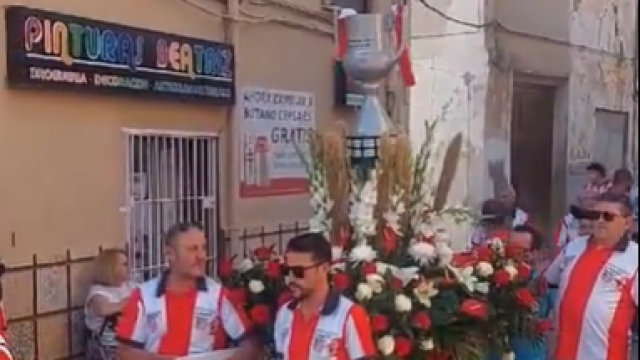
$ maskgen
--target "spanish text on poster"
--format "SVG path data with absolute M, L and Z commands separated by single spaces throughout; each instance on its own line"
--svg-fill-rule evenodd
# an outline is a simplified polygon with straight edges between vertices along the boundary
M 315 127 L 315 99 L 313 94 L 280 90 L 256 88 L 243 88 L 240 94 L 240 114 L 241 118 L 240 145 L 241 166 L 240 187 L 240 198 L 249 198 L 301 194 L 308 192 L 308 181 L 305 167 L 297 151 L 307 152 L 308 147 L 308 135 Z

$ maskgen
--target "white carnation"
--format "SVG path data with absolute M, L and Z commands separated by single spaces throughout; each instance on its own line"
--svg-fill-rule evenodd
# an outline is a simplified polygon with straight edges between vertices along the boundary
M 408 254 L 417 262 L 422 265 L 426 265 L 430 263 L 436 256 L 436 248 L 431 244 L 427 242 L 423 241 L 417 241 L 410 245 L 408 250 Z
M 454 255 L 454 251 L 450 248 L 448 244 L 444 242 L 437 242 L 435 246 L 436 252 L 439 259 L 441 265 L 446 266 L 448 266 L 453 260 Z
M 490 290 L 490 286 L 488 282 L 479 282 L 474 285 L 475 286 L 475 290 L 477 293 L 484 294 L 488 294 Z
M 420 348 L 425 351 L 430 351 L 434 349 L 435 347 L 433 339 L 430 338 L 420 341 Z
M 478 276 L 483 277 L 487 277 L 492 275 L 494 271 L 493 266 L 488 262 L 482 261 L 477 264 L 476 269 Z
M 252 260 L 249 258 L 245 258 L 241 260 L 234 262 L 234 270 L 235 270 L 241 273 L 244 273 L 254 268 L 254 264 Z
M 259 280 L 251 280 L 248 285 L 249 291 L 255 294 L 257 294 L 261 293 L 265 290 L 265 286 L 263 282 Z
M 412 307 L 412 303 L 410 299 L 410 298 L 403 294 L 398 294 L 397 296 L 396 294 L 394 301 L 395 307 L 397 312 L 405 313 L 411 311 Z
M 379 350 L 382 355 L 387 356 L 392 355 L 395 349 L 395 341 L 393 337 L 389 335 L 385 335 L 379 339 L 377 343 L 378 347 Z
M 492 238 L 494 239 L 490 239 L 487 243 L 490 248 L 498 254 L 500 254 L 500 255 L 504 254 L 505 249 L 504 247 L 504 243 L 501 239 L 497 238 Z
M 357 285 L 356 289 L 356 293 L 355 295 L 358 300 L 361 301 L 369 300 L 372 296 L 373 294 L 373 290 L 368 284 L 364 283 L 361 283 Z
M 361 243 L 352 249 L 349 255 L 349 260 L 354 263 L 373 262 L 377 257 L 377 253 L 372 247 L 365 243 Z
M 518 270 L 512 265 L 508 265 L 504 267 L 504 270 L 510 275 L 512 279 L 516 277 L 518 273 Z

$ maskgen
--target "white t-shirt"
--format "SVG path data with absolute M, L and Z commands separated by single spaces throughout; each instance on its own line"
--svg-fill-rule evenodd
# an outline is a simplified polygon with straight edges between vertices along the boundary
M 87 328 L 93 332 L 99 332 L 104 323 L 105 317 L 95 314 L 89 306 L 90 301 L 96 296 L 102 296 L 107 299 L 110 303 L 117 303 L 129 297 L 135 286 L 133 283 L 127 282 L 118 287 L 105 286 L 101 285 L 91 285 L 85 304 L 85 323 Z M 102 341 L 103 344 L 113 342 L 115 343 L 115 335 L 111 329 L 105 327 L 105 333 L 103 334 Z

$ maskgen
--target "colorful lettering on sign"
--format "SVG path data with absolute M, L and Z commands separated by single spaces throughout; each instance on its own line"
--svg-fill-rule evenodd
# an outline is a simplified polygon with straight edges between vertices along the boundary
M 33 15 L 26 18 L 24 22 L 24 49 L 29 53 L 35 53 L 59 58 L 63 63 L 70 66 L 75 62 L 87 61 L 94 63 L 125 65 L 134 72 L 143 67 L 179 73 L 191 77 L 204 76 L 221 79 L 233 79 L 233 52 L 228 49 L 159 38 L 155 38 L 155 48 L 145 46 L 145 37 L 141 35 L 133 35 L 129 32 L 70 22 L 56 21 Z M 153 59 L 153 63 L 145 63 L 145 58 Z M 155 49 L 155 54 L 145 54 L 145 50 L 151 52 Z

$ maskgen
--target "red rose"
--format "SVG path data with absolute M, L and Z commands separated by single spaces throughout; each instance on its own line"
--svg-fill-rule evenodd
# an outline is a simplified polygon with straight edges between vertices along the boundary
M 395 231 L 391 228 L 386 226 L 383 230 L 382 243 L 382 249 L 384 253 L 388 254 L 397 249 L 397 235 Z
M 233 264 L 235 259 L 235 255 L 234 257 L 228 258 L 223 258 L 219 260 L 218 261 L 218 273 L 219 277 L 224 279 L 229 277 L 233 275 L 234 270 L 233 269 Z
M 541 319 L 536 322 L 535 327 L 535 331 L 539 334 L 544 334 L 549 332 L 554 329 L 553 328 L 553 324 L 551 320 L 547 319 Z
M 385 315 L 377 314 L 371 318 L 371 325 L 373 332 L 378 333 L 383 333 L 387 331 L 389 327 L 389 321 L 388 319 Z
M 492 261 L 494 253 L 488 246 L 481 246 L 475 250 L 475 253 L 478 260 L 479 261 L 489 262 Z
M 229 289 L 227 292 L 227 297 L 231 303 L 237 306 L 241 306 L 245 304 L 247 299 L 246 289 L 242 288 L 235 288 L 233 289 Z
M 460 311 L 464 314 L 470 317 L 475 318 L 482 319 L 486 319 L 488 315 L 488 308 L 486 304 L 481 301 L 474 299 L 468 299 L 463 301 Z
M 421 330 L 428 330 L 430 329 L 432 324 L 429 316 L 426 312 L 422 311 L 421 311 L 414 314 L 413 315 L 411 320 L 414 327 Z
M 255 306 L 251 309 L 249 313 L 250 317 L 255 324 L 260 325 L 264 325 L 269 324 L 271 320 L 271 316 L 270 311 L 268 307 L 260 304 Z
M 282 306 L 292 300 L 293 300 L 293 295 L 291 292 L 287 291 L 281 293 L 278 298 L 278 306 Z
M 263 246 L 256 248 L 253 252 L 254 257 L 258 260 L 261 261 L 270 261 L 275 253 L 274 252 L 274 246 Z
M 525 307 L 530 308 L 534 306 L 537 303 L 535 298 L 531 292 L 528 288 L 521 288 L 517 290 L 516 289 L 515 295 L 517 302 L 521 305 Z
M 265 272 L 268 277 L 273 279 L 277 279 L 280 278 L 281 274 L 281 264 L 275 261 L 271 261 L 269 262 L 268 262 L 265 268 Z
M 388 284 L 391 289 L 395 291 L 399 291 L 403 290 L 404 286 L 403 282 L 399 279 L 396 277 L 392 277 L 388 280 Z
M 401 358 L 407 357 L 411 352 L 413 346 L 413 342 L 408 338 L 403 336 L 397 336 L 395 339 L 395 354 Z
M 346 274 L 342 273 L 336 273 L 333 277 L 333 285 L 337 290 L 344 291 L 348 288 L 350 284 L 350 280 L 348 276 Z
M 376 274 L 377 272 L 377 268 L 375 263 L 367 263 L 363 265 L 362 268 L 363 275 L 367 275 Z
M 503 286 L 509 284 L 511 280 L 511 275 L 506 270 L 502 269 L 496 271 L 493 276 L 493 281 L 495 285 L 499 286 Z
M 519 279 L 527 281 L 531 278 L 532 274 L 532 269 L 529 265 L 522 263 L 517 266 L 518 276 Z

